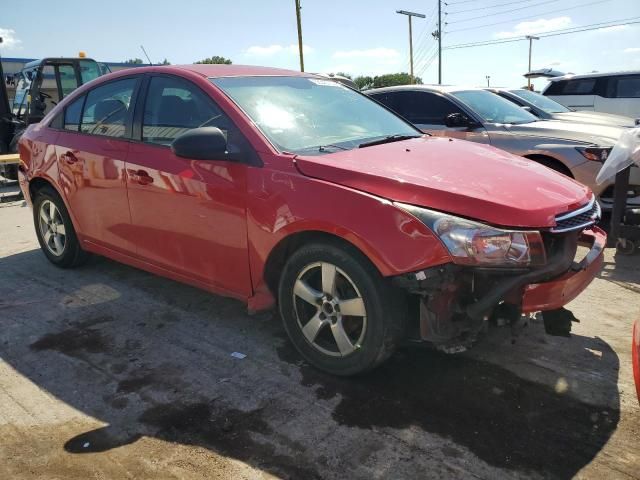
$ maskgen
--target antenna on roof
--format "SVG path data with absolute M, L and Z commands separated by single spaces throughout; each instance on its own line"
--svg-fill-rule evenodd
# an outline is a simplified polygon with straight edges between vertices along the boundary
M 140 49 L 141 48 L 149 63 L 149 65 L 153 65 L 143 45 L 140 45 Z

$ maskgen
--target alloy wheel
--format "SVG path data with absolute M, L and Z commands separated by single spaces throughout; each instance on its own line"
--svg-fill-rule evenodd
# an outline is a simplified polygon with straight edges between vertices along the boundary
M 50 200 L 46 200 L 41 203 L 38 216 L 40 232 L 44 243 L 49 252 L 57 257 L 61 256 L 64 252 L 66 244 L 66 232 L 64 223 L 60 212 L 54 203 Z
M 316 262 L 303 269 L 296 279 L 293 290 L 293 299 L 297 322 L 306 340 L 315 348 L 323 353 L 331 356 L 342 357 L 349 355 L 359 349 L 367 329 L 367 314 L 363 298 L 355 284 L 343 270 L 328 262 Z

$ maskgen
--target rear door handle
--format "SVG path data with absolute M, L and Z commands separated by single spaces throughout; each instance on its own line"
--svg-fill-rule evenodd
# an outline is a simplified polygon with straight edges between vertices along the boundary
M 61 159 L 65 162 L 70 165 L 74 164 L 78 162 L 78 158 L 70 151 L 67 151 L 67 152 L 61 155 Z
M 153 183 L 154 179 L 146 171 L 142 170 L 127 169 L 128 176 L 132 181 L 137 183 L 141 185 L 147 185 Z

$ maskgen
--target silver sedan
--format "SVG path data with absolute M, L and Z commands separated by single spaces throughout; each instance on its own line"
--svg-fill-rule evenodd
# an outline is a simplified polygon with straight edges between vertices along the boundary
M 575 179 L 591 188 L 600 198 L 603 208 L 610 208 L 612 201 L 612 182 L 601 185 L 596 184 L 595 179 L 600 168 L 623 131 L 622 127 L 609 126 L 552 120 L 541 120 L 515 104 L 483 89 L 446 86 L 410 85 L 369 90 L 364 92 L 413 123 L 425 133 L 462 139 L 487 144 L 536 161 Z M 640 168 L 632 167 L 629 202 L 633 204 L 640 204 Z

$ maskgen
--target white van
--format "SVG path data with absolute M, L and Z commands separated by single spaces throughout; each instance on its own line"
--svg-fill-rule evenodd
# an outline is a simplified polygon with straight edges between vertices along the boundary
M 635 119 L 640 117 L 640 71 L 628 71 L 624 72 L 598 73 L 579 75 L 568 75 L 550 78 L 549 83 L 541 94 L 547 96 L 573 110 L 590 110 L 627 116 Z

